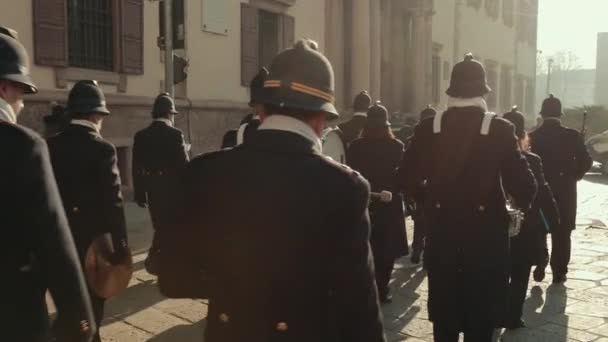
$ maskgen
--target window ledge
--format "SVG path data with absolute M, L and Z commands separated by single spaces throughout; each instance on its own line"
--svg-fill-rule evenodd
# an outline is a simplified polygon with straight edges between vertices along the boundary
M 126 93 L 127 89 L 127 75 L 116 72 L 68 67 L 67 68 L 61 67 L 59 68 L 55 68 L 56 86 L 59 88 L 63 89 L 67 88 L 69 82 L 73 82 L 81 80 L 90 80 L 88 79 L 97 80 L 100 84 L 114 85 L 119 93 Z
M 273 12 L 280 13 L 284 13 L 287 9 L 295 4 L 296 0 L 250 0 L 250 5 L 266 10 Z

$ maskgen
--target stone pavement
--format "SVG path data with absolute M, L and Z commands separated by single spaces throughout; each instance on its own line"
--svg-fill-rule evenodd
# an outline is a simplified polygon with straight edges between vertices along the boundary
M 590 175 L 579 185 L 579 226 L 574 235 L 573 256 L 568 281 L 563 285 L 550 285 L 551 275 L 542 283 L 530 282 L 530 290 L 526 299 L 524 319 L 529 327 L 515 332 L 497 332 L 496 341 L 568 342 L 572 341 L 589 342 L 608 342 L 608 231 L 602 222 L 608 222 L 608 177 Z M 139 341 L 160 342 L 202 342 L 208 303 L 202 300 L 169 300 L 160 295 L 154 278 L 143 270 L 144 252 L 135 256 L 136 271 L 129 287 L 124 293 L 108 302 L 104 324 L 101 331 L 104 341 L 135 342 Z M 427 301 L 427 283 L 424 271 L 418 266 L 410 264 L 408 259 L 404 258 L 397 263 L 392 282 L 394 302 L 383 307 L 388 341 L 432 341 L 432 326 L 428 320 Z M 150 232 L 144 211 L 129 205 L 129 220 L 132 246 L 137 250 L 144 250 L 150 240 Z

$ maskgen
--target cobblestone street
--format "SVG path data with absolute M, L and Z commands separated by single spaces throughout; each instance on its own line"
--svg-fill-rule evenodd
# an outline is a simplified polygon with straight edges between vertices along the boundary
M 497 341 L 521 341 L 548 342 L 587 341 L 608 342 L 608 231 L 604 223 L 608 223 L 608 177 L 591 173 L 579 186 L 579 216 L 577 229 L 573 236 L 573 256 L 568 281 L 563 285 L 550 285 L 551 275 L 542 283 L 530 282 L 530 290 L 526 299 L 524 319 L 529 327 L 515 332 L 500 332 L 496 337 Z M 132 245 L 140 253 L 135 256 L 136 272 L 128 290 L 108 303 L 102 334 L 104 341 L 122 341 L 179 342 L 202 341 L 207 311 L 206 301 L 196 300 L 169 300 L 161 296 L 156 286 L 155 278 L 146 273 L 143 268 L 144 252 L 150 240 L 150 229 L 147 225 L 145 211 L 129 206 L 129 214 Z M 427 284 L 425 274 L 421 267 L 410 264 L 409 259 L 405 258 L 397 263 L 392 282 L 394 302 L 383 307 L 386 328 L 389 341 L 432 341 L 432 326 L 428 320 L 427 305 Z M 410 230 L 407 234 L 411 240 L 412 235 Z

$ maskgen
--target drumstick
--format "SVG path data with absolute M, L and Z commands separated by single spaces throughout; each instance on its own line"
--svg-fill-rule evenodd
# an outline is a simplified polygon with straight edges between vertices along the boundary
M 371 192 L 369 197 L 373 200 L 377 200 L 383 203 L 388 203 L 392 202 L 392 198 L 393 196 L 392 192 L 386 191 L 385 191 L 378 192 Z

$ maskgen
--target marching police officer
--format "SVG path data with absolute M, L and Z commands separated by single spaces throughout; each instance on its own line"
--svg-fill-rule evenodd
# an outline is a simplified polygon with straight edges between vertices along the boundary
M 509 220 L 504 193 L 510 195 L 516 207 L 528 209 L 536 193 L 536 184 L 527 162 L 520 152 L 512 124 L 488 112 L 483 96 L 492 90 L 487 86 L 484 67 L 468 53 L 464 61 L 455 65 L 448 91 L 448 109 L 431 120 L 425 120 L 418 126 L 405 153 L 401 169 L 401 183 L 407 194 L 415 193 L 421 184 L 426 184 L 424 206 L 427 223 L 427 231 L 424 262 L 428 273 L 429 299 L 429 318 L 433 322 L 435 342 L 458 341 L 459 332 L 464 332 L 466 341 L 491 342 L 494 328 L 503 322 L 507 308 L 507 294 L 509 263 Z
M 64 129 L 68 122 L 67 117 L 64 106 L 63 106 L 55 102 L 51 104 L 51 113 L 43 117 L 44 125 L 45 127 L 44 134 L 46 138 L 59 134 Z
M 551 232 L 552 247 L 550 264 L 553 272 L 553 283 L 561 283 L 566 280 L 571 252 L 571 232 L 575 229 L 577 204 L 577 182 L 581 180 L 592 165 L 592 160 L 585 146 L 582 135 L 578 131 L 562 126 L 560 118 L 563 114 L 561 101 L 552 95 L 543 101 L 540 113 L 543 119 L 541 126 L 530 134 L 532 152 L 540 156 L 542 160 L 547 181 L 551 187 L 558 205 L 562 223 Z M 534 279 L 541 282 L 544 278 L 546 264 L 537 266 L 534 272 Z
M 391 202 L 373 201 L 370 205 L 370 214 L 372 226 L 371 239 L 371 245 L 375 263 L 376 281 L 380 298 L 383 303 L 392 302 L 392 297 L 388 286 L 392 273 L 395 259 L 408 254 L 408 248 L 404 215 L 402 195 L 396 186 L 396 173 L 403 156 L 404 144 L 393 136 L 387 110 L 379 101 L 370 107 L 367 113 L 367 121 L 361 138 L 352 142 L 347 152 L 347 164 L 359 172 L 370 182 L 371 190 L 376 193 L 389 190 L 393 195 Z
M 339 128 L 342 133 L 342 135 L 345 147 L 349 146 L 351 142 L 359 138 L 365 126 L 367 118 L 367 111 L 371 105 L 372 99 L 367 91 L 362 91 L 355 97 L 353 105 L 354 113 L 352 118 L 348 121 L 340 125 Z
M 242 120 L 238 129 L 228 131 L 223 138 L 222 147 L 223 148 L 233 147 L 242 144 L 244 141 L 252 138 L 260 124 L 260 113 L 263 107 L 261 100 L 264 89 L 264 83 L 268 76 L 268 71 L 266 68 L 262 68 L 251 81 L 250 86 L 250 99 L 249 106 L 253 109 L 253 113 L 249 114 Z
M 545 179 L 541 158 L 530 152 L 528 136 L 524 129 L 525 116 L 514 107 L 510 112 L 504 114 L 503 118 L 513 123 L 520 147 L 529 164 L 538 185 L 538 191 L 532 206 L 526 214 L 519 234 L 511 238 L 510 254 L 511 262 L 511 267 L 509 289 L 509 310 L 505 324 L 507 329 L 516 329 L 526 327 L 522 319 L 523 307 L 526 296 L 532 265 L 537 265 L 545 260 L 544 249 L 547 231 L 559 224 L 559 213 L 551 189 Z
M 126 227 L 116 149 L 112 144 L 103 139 L 100 133 L 103 121 L 110 113 L 106 106 L 105 96 L 96 81 L 85 80 L 77 82 L 69 93 L 67 111 L 71 117 L 71 122 L 62 133 L 48 139 L 53 168 L 78 252 L 82 263 L 89 248 L 97 238 L 107 233 L 111 234 L 115 254 L 111 260 L 115 263 L 121 263 L 128 255 Z M 103 318 L 105 300 L 94 293 L 91 293 L 91 300 L 97 324 L 99 327 Z M 101 341 L 98 333 L 93 341 Z
M 155 260 L 159 255 L 162 230 L 170 229 L 175 222 L 176 208 L 176 201 L 179 185 L 178 180 L 189 159 L 182 131 L 174 127 L 174 115 L 178 114 L 173 100 L 169 94 L 163 93 L 156 98 L 152 112 L 153 122 L 146 128 L 136 133 L 134 140 L 132 166 L 135 201 L 142 208 L 149 207 L 152 222 L 155 232 L 151 248 L 146 263 L 146 268 L 150 274 L 156 274 Z
M 233 149 L 223 150 L 196 158 L 189 164 L 186 177 L 187 205 L 185 216 L 188 220 L 185 232 L 175 232 L 176 243 L 169 252 L 173 256 L 177 254 L 195 272 L 201 268 L 205 271 L 209 293 L 209 311 L 205 340 L 209 342 L 272 341 L 357 341 L 374 342 L 385 341 L 373 271 L 373 261 L 369 246 L 369 223 L 367 209 L 369 198 L 369 185 L 358 173 L 321 155 L 320 136 L 327 120 L 338 117 L 334 102 L 334 79 L 331 64 L 309 41 L 303 39 L 274 58 L 266 83 L 262 123 L 253 139 Z M 190 281 L 186 278 L 175 281 Z
M 49 319 L 44 292 L 49 289 L 57 308 L 58 316 L 55 326 L 55 336 L 64 341 L 90 341 L 96 327 L 84 279 L 53 174 L 46 143 L 40 136 L 28 129 L 17 124 L 17 117 L 22 109 L 24 94 L 36 93 L 37 89 L 30 77 L 28 56 L 24 47 L 11 34 L 11 30 L 0 28 L 0 148 L 3 166 L 0 170 L 0 185 L 3 194 L 0 198 L 0 215 L 3 221 L 3 236 L 0 240 L 0 263 L 3 273 L 0 290 L 3 295 L 0 317 L 0 330 L 4 341 L 42 342 L 50 340 Z
M 424 196 L 425 184 L 420 184 L 416 192 L 411 196 L 414 198 L 408 199 L 409 206 L 412 211 L 412 216 L 414 223 L 414 230 L 412 246 L 412 253 L 410 259 L 412 263 L 416 264 L 420 263 L 421 255 L 424 250 L 424 246 L 426 233 L 426 222 L 424 212 Z M 434 118 L 437 113 L 435 109 L 429 105 L 429 106 L 420 112 L 420 122 L 430 118 Z

